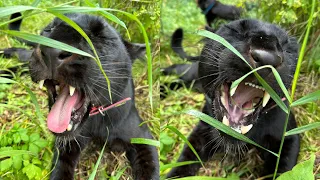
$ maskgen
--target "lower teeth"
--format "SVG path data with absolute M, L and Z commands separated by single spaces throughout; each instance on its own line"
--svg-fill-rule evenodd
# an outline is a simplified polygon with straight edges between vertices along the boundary
M 72 122 L 73 121 L 71 121 L 67 128 L 67 131 L 71 131 L 72 127 L 73 127 Z

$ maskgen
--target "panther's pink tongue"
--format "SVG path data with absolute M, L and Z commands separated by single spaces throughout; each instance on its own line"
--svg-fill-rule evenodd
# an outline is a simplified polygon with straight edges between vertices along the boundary
M 50 111 L 47 118 L 47 125 L 50 131 L 57 133 L 61 133 L 65 131 L 70 123 L 71 115 L 72 110 L 76 104 L 76 103 L 79 97 L 80 98 L 79 94 L 76 89 L 72 97 L 69 94 L 69 86 L 66 85 L 60 93 L 61 93 L 58 97 L 57 101 L 55 102 Z

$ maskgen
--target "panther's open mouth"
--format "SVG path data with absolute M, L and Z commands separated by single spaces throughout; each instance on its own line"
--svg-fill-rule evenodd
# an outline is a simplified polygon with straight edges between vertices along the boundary
M 223 106 L 222 107 L 223 117 L 222 121 L 225 125 L 229 126 L 236 131 L 240 133 L 245 134 L 250 131 L 253 126 L 253 122 L 256 118 L 263 107 L 265 107 L 269 100 L 270 100 L 270 96 L 268 92 L 266 92 L 264 88 L 249 81 L 243 80 L 239 85 L 231 89 L 230 90 L 231 83 L 224 83 L 220 88 L 220 98 L 219 100 Z
M 84 116 L 86 115 L 89 103 L 89 99 L 85 97 L 85 93 L 82 90 L 74 88 L 74 87 L 67 84 L 48 79 L 46 80 L 40 80 L 40 88 L 44 83 L 54 103 L 48 115 L 47 120 L 47 125 L 49 130 L 55 133 L 62 133 L 66 131 L 74 131 L 79 125 Z

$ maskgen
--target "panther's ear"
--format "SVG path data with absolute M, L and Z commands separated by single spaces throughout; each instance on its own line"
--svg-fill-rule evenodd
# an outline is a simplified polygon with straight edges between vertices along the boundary
M 144 44 L 135 43 L 131 43 L 127 41 L 122 39 L 123 42 L 127 50 L 132 61 L 132 62 L 136 59 L 138 59 L 144 57 L 146 49 L 146 45 Z

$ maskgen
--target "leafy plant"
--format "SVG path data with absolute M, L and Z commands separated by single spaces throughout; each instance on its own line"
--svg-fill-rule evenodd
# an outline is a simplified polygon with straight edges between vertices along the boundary
M 13 128 L 1 135 L 1 139 L 0 158 L 2 159 L 0 162 L 0 175 L 8 174 L 10 171 L 9 178 L 11 175 L 12 178 L 16 177 L 32 179 L 40 179 L 46 174 L 50 171 L 50 168 L 52 152 L 50 151 L 51 141 L 45 139 L 41 137 L 39 132 L 33 132 L 32 128 L 28 128 L 22 127 L 18 124 L 14 124 Z

